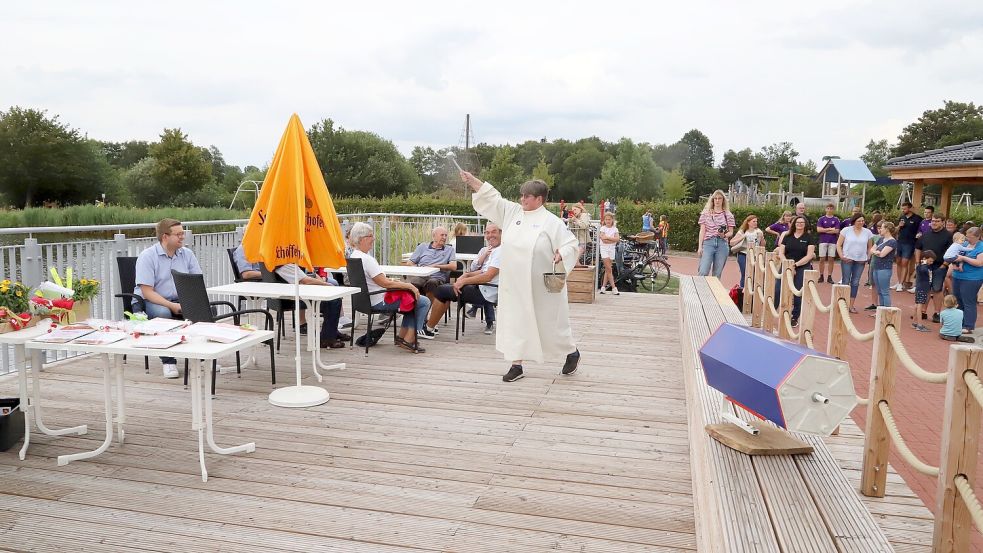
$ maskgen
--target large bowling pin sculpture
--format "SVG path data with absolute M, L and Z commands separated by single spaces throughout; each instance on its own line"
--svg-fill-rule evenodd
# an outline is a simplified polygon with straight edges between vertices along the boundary
M 708 339 L 699 352 L 707 384 L 724 394 L 725 399 L 762 419 L 767 420 L 786 430 L 826 436 L 830 435 L 858 403 L 848 363 L 792 342 L 780 339 L 757 329 L 724 322 Z M 760 425 L 752 427 L 730 415 L 725 418 L 753 434 L 757 433 Z

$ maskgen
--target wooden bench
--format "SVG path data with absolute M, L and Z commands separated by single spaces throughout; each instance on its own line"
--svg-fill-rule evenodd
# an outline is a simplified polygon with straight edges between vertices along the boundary
M 707 385 L 698 354 L 699 349 L 711 333 L 723 322 L 748 324 L 717 278 L 680 277 L 680 306 L 683 330 L 682 342 L 684 377 L 687 393 L 692 471 L 699 552 L 773 552 L 777 553 L 846 552 L 882 553 L 894 550 L 821 438 L 800 434 L 794 435 L 816 448 L 813 454 L 794 456 L 749 456 L 727 448 L 709 437 L 703 428 L 707 424 L 720 422 L 722 394 Z M 754 417 L 740 410 L 736 414 L 747 420 Z

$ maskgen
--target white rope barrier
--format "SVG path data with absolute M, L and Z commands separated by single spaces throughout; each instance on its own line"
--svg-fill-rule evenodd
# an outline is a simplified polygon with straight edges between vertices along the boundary
M 794 340 L 799 339 L 799 333 L 795 332 L 792 327 L 790 313 L 786 311 L 783 314 L 783 320 L 790 338 Z
M 964 475 L 959 475 L 954 478 L 954 484 L 960 496 L 964 502 L 978 531 L 983 532 L 983 507 L 980 503 L 968 481 Z
M 873 330 L 867 333 L 862 333 L 854 326 L 849 314 L 847 301 L 841 298 L 837 303 L 840 314 L 848 333 L 856 340 L 863 342 L 873 340 L 875 333 Z
M 803 292 L 802 288 L 797 289 L 794 285 L 794 271 L 791 269 L 787 269 L 785 272 L 787 276 L 783 279 L 785 284 L 794 297 L 802 297 Z
M 776 268 L 774 263 L 769 261 L 768 266 L 769 269 L 772 273 L 775 279 L 781 279 L 781 270 L 778 268 Z
M 868 399 L 870 398 L 864 398 L 860 396 L 856 396 L 857 404 L 861 406 L 864 406 L 869 405 L 870 400 Z
M 887 326 L 885 330 L 886 335 L 898 359 L 907 370 L 914 376 L 920 380 L 930 383 L 945 383 L 947 379 L 947 373 L 943 372 L 935 372 L 927 371 L 922 368 L 912 359 L 902 343 L 897 329 L 893 326 Z
M 934 477 L 938 477 L 941 469 L 927 464 L 920 460 L 908 447 L 900 433 L 897 427 L 889 406 L 887 402 L 883 400 L 878 405 L 878 409 L 883 417 L 886 426 L 893 442 L 903 459 L 913 468 L 923 474 Z
M 807 347 L 811 349 L 815 349 L 812 337 L 812 331 L 808 329 L 804 329 L 800 332 L 804 332 L 804 339 Z
M 983 384 L 976 372 L 970 371 L 966 371 L 963 375 L 964 380 L 977 403 L 983 407 Z
M 822 313 L 830 313 L 831 311 L 832 304 L 828 305 L 824 305 L 821 301 L 817 287 L 815 281 L 808 281 L 808 289 L 812 295 L 813 303 L 816 309 Z

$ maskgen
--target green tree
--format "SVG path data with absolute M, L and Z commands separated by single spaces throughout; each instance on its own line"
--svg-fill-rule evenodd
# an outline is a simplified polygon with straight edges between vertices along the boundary
M 686 157 L 681 166 L 686 179 L 693 183 L 694 200 L 700 196 L 707 195 L 721 186 L 719 176 L 714 168 L 714 158 L 712 145 L 708 137 L 698 130 L 694 129 L 686 133 L 679 141 L 687 146 Z
M 45 111 L 15 107 L 0 113 L 0 186 L 0 191 L 8 201 L 19 207 L 30 207 L 43 201 L 56 201 L 66 204 L 95 201 L 105 190 L 112 171 L 97 146 L 82 138 L 79 132 L 60 122 L 58 116 L 48 117 Z
M 326 119 L 313 125 L 308 131 L 308 136 L 329 189 L 334 196 L 357 196 L 380 197 L 405 194 L 420 190 L 421 180 L 413 166 L 401 155 L 392 142 L 385 140 L 373 133 L 362 131 L 348 131 L 341 127 L 336 128 L 332 119 Z
M 444 162 L 433 148 L 428 146 L 424 147 L 417 146 L 412 149 L 409 161 L 420 178 L 423 192 L 429 193 L 437 190 L 440 186 L 438 181 L 438 177 L 443 168 Z
M 514 160 L 514 150 L 509 144 L 499 148 L 488 170 L 484 173 L 486 180 L 494 185 L 504 197 L 517 198 L 519 187 L 526 179 L 521 167 Z
M 151 143 L 144 141 L 106 142 L 101 140 L 98 144 L 109 164 L 116 169 L 128 169 L 151 154 L 149 152 Z
M 883 169 L 891 155 L 891 148 L 886 138 L 878 141 L 870 140 L 866 146 L 866 151 L 861 157 L 875 177 L 888 177 L 888 172 Z
M 791 142 L 783 141 L 768 146 L 762 147 L 761 154 L 764 159 L 766 168 L 769 174 L 776 175 L 787 175 L 790 170 L 794 170 L 798 164 L 797 159 L 799 152 L 795 150 Z
M 571 201 L 590 200 L 594 181 L 601 176 L 601 172 L 606 162 L 612 155 L 598 147 L 598 141 L 590 139 L 581 139 L 574 144 L 574 151 L 564 161 L 561 169 L 557 174 L 557 188 L 555 196 Z
M 977 106 L 973 103 L 956 102 L 947 100 L 942 108 L 934 110 L 927 110 L 917 121 L 906 126 L 898 137 L 898 142 L 893 151 L 893 156 L 900 156 L 967 142 L 983 139 L 983 105 Z
M 601 175 L 594 183 L 595 191 L 600 198 L 633 199 L 652 199 L 662 195 L 662 186 L 665 179 L 664 171 L 655 164 L 648 145 L 636 146 L 630 139 L 624 138 L 618 143 L 616 157 L 609 159 L 604 165 Z
M 546 161 L 545 155 L 541 155 L 539 163 L 532 169 L 531 173 L 533 179 L 538 179 L 544 181 L 551 190 L 555 187 L 555 176 L 549 172 L 549 166 Z
M 663 188 L 663 197 L 665 201 L 675 204 L 686 202 L 692 193 L 692 184 L 686 181 L 685 177 L 678 168 L 667 175 Z
M 672 171 L 680 168 L 687 159 L 689 151 L 689 146 L 681 140 L 671 145 L 662 144 L 658 144 L 652 147 L 652 155 L 655 162 L 666 171 Z
M 151 146 L 150 153 L 155 162 L 151 170 L 156 184 L 169 200 L 159 203 L 149 203 L 134 195 L 134 200 L 145 205 L 189 205 L 193 195 L 212 182 L 212 166 L 202 153 L 202 149 L 195 146 L 180 129 L 164 129 L 159 142 Z
M 766 162 L 763 155 L 759 153 L 754 153 L 750 148 L 746 148 L 739 151 L 728 150 L 723 154 L 722 161 L 719 168 L 719 172 L 722 182 L 729 185 L 740 179 L 741 175 L 747 175 L 752 173 L 765 171 Z
M 158 185 L 156 177 L 156 160 L 152 157 L 147 157 L 123 172 L 120 179 L 122 187 L 126 190 L 133 204 L 138 207 L 150 207 L 171 204 L 173 199 L 168 191 Z

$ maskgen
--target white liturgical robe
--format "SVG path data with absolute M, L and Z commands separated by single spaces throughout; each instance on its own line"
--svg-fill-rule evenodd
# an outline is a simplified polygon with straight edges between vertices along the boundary
M 485 182 L 472 199 L 475 210 L 502 229 L 502 237 L 496 341 L 496 349 L 502 353 L 507 361 L 526 360 L 540 363 L 547 359 L 564 361 L 566 355 L 577 350 L 570 326 L 566 286 L 558 293 L 549 293 L 545 286 L 543 274 L 554 271 L 553 252 L 558 249 L 563 259 L 555 271 L 569 273 L 576 263 L 579 253 L 578 241 L 561 219 L 543 207 L 532 211 L 524 211 L 519 204 L 504 199 L 492 185 Z

